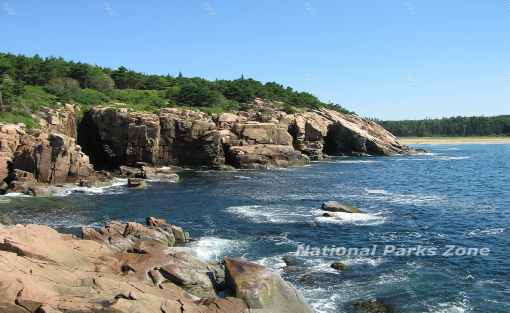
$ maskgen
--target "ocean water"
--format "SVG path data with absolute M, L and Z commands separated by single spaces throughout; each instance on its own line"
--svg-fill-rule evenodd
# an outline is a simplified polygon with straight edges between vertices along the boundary
M 111 188 L 76 189 L 52 198 L 0 197 L 0 211 L 23 223 L 45 223 L 67 232 L 76 232 L 84 225 L 99 226 L 111 220 L 142 220 L 147 216 L 157 216 L 184 227 L 196 240 L 191 245 L 199 256 L 206 259 L 220 259 L 226 255 L 241 256 L 273 268 L 297 286 L 317 312 L 351 312 L 350 302 L 359 299 L 376 298 L 393 307 L 396 312 L 478 312 L 483 313 L 510 312 L 510 145 L 466 145 L 438 146 L 423 146 L 432 152 L 417 156 L 339 158 L 313 163 L 307 167 L 265 171 L 237 171 L 233 172 L 187 171 L 181 173 L 181 182 L 176 184 L 152 182 L 147 189 L 129 191 L 120 180 Z M 300 245 L 357 248 L 377 246 L 375 255 L 325 256 L 321 255 L 297 257 L 298 270 L 284 270 L 283 256 L 293 255 Z M 361 209 L 363 214 L 338 214 L 326 219 L 318 208 L 326 200 L 336 200 L 349 203 Z M 404 249 L 420 246 L 437 248 L 438 253 L 430 256 L 383 254 L 381 250 L 388 244 Z M 458 247 L 491 249 L 487 256 L 462 255 L 450 257 L 443 255 L 449 244 Z M 338 259 L 347 265 L 347 271 L 337 273 L 329 265 Z

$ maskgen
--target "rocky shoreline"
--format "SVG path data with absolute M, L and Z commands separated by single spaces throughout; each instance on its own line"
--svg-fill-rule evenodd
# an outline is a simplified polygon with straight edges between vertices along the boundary
M 320 160 L 330 156 L 347 155 L 352 156 L 375 155 L 410 154 L 417 152 L 400 143 L 398 139 L 376 123 L 352 114 L 347 114 L 323 108 L 290 114 L 278 109 L 274 103 L 257 99 L 243 111 L 209 115 L 205 113 L 181 108 L 162 108 L 158 114 L 139 112 L 130 112 L 126 109 L 110 107 L 95 107 L 86 112 L 78 123 L 76 108 L 72 105 L 65 105 L 58 109 L 43 108 L 36 116 L 40 123 L 40 129 L 28 130 L 21 124 L 0 124 L 0 193 L 13 192 L 44 196 L 52 194 L 47 185 L 61 186 L 68 184 L 83 186 L 103 184 L 112 178 L 112 172 L 128 178 L 165 180 L 175 182 L 178 178 L 176 174 L 176 166 L 206 167 L 219 170 L 240 169 L 263 169 L 304 165 L 313 160 Z
M 161 219 L 148 217 L 145 224 L 113 222 L 101 229 L 83 228 L 82 238 L 60 233 L 46 226 L 38 225 L 0 225 L 0 256 L 2 280 L 0 286 L 0 312 L 11 313 L 23 312 L 42 313 L 93 312 L 161 312 L 165 313 L 190 312 L 240 313 L 253 311 L 271 313 L 309 313 L 313 312 L 298 291 L 277 274 L 260 265 L 245 260 L 226 257 L 222 263 L 203 261 L 194 256 L 186 246 L 190 239 L 184 230 Z

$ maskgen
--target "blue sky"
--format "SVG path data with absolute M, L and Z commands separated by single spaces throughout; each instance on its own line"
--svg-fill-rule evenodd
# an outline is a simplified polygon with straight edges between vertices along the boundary
M 112 67 L 123 65 L 136 70 L 150 73 L 175 74 L 181 71 L 187 76 L 199 76 L 211 79 L 249 77 L 264 81 L 275 81 L 318 95 L 322 100 L 336 102 L 365 116 L 387 119 L 422 118 L 461 115 L 483 115 L 510 114 L 510 0 L 409 0 L 305 1 L 275 0 L 201 1 L 187 0 L 141 1 L 114 0 L 108 1 L 31 1 L 13 0 L 5 2 L 0 2 L 0 51 L 13 53 L 51 55 Z

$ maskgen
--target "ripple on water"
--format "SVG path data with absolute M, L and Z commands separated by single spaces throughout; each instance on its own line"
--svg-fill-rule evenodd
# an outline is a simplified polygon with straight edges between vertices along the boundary
M 284 206 L 274 206 L 252 205 L 247 205 L 245 206 L 234 206 L 226 208 L 226 211 L 239 217 L 250 221 L 254 223 L 265 223 L 286 224 L 291 223 L 306 222 L 307 218 L 311 216 L 310 213 L 300 212 L 298 211 L 306 208 L 295 208 L 291 209 Z
M 356 213 L 334 212 L 328 212 L 329 217 L 319 216 L 314 219 L 317 223 L 322 224 L 349 224 L 371 226 L 384 224 L 386 218 L 380 213 L 371 214 L 367 213 Z
M 467 232 L 466 236 L 469 237 L 487 237 L 501 234 L 501 233 L 505 232 L 506 228 L 489 228 L 485 229 L 477 229 Z
M 434 204 L 443 203 L 447 201 L 447 197 L 442 195 L 418 194 L 411 194 L 395 193 L 382 189 L 374 189 L 366 188 L 364 195 L 361 196 L 368 200 L 375 201 L 391 203 L 416 205 L 419 204 Z

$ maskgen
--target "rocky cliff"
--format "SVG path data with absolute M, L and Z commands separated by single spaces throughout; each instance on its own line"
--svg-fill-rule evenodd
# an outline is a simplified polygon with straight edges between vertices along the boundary
M 116 169 L 123 165 L 134 166 L 148 165 L 157 166 L 177 165 L 188 166 L 203 166 L 220 169 L 233 167 L 238 168 L 261 169 L 302 165 L 312 160 L 319 160 L 329 155 L 386 155 L 414 152 L 400 143 L 397 138 L 376 123 L 352 114 L 347 114 L 323 108 L 288 115 L 271 102 L 257 99 L 243 111 L 211 115 L 201 112 L 179 108 L 162 108 L 158 114 L 139 112 L 129 112 L 126 108 L 96 107 L 86 113 L 78 126 L 75 109 L 71 104 L 58 109 L 45 108 L 35 114 L 41 125 L 38 130 L 28 130 L 22 125 L 0 124 L 0 193 L 9 188 L 14 191 L 30 192 L 34 183 L 61 184 L 95 179 L 95 169 Z
M 45 109 L 37 113 L 41 128 L 34 130 L 28 130 L 22 125 L 0 124 L 0 181 L 2 181 L 2 190 L 9 188 L 16 191 L 25 192 L 36 183 L 58 184 L 77 181 L 88 178 L 95 173 L 87 155 L 81 151 L 81 147 L 76 142 L 77 130 L 74 106 L 66 105 L 63 109 Z
M 0 313 L 64 313 L 79 312 L 152 313 L 156 312 L 169 313 L 241 313 L 245 312 L 278 313 L 313 313 L 299 292 L 278 275 L 259 265 L 242 260 L 227 258 L 224 265 L 217 262 L 207 262 L 194 256 L 189 249 L 182 247 L 189 239 L 189 235 L 179 227 L 155 218 L 148 218 L 145 225 L 132 222 L 127 223 L 113 222 L 101 229 L 83 228 L 83 240 L 70 235 L 62 234 L 46 226 L 32 225 L 0 226 Z
M 103 168 L 114 168 L 122 164 L 130 165 L 139 162 L 145 162 L 157 165 L 179 165 L 206 166 L 216 168 L 231 166 L 238 168 L 259 168 L 282 167 L 306 164 L 311 159 L 318 160 L 327 155 L 387 155 L 412 152 L 409 148 L 403 145 L 391 134 L 376 123 L 351 114 L 346 114 L 326 109 L 311 110 L 306 112 L 289 114 L 277 109 L 273 104 L 257 99 L 247 110 L 234 113 L 226 113 L 210 116 L 204 113 L 185 109 L 169 108 L 162 109 L 158 114 L 129 112 L 125 109 L 97 107 L 87 112 L 79 128 L 79 142 L 90 156 L 93 164 Z

